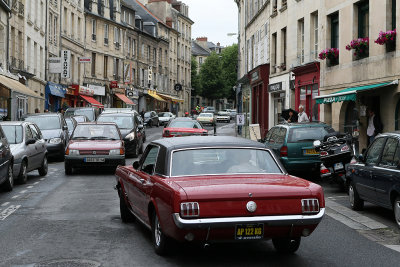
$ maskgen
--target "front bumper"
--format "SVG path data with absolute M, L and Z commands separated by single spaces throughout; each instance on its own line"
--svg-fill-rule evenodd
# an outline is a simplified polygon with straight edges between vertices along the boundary
M 127 139 L 124 139 L 125 153 L 127 154 L 131 154 L 135 152 L 136 146 L 138 145 L 138 141 L 139 140 L 135 139 L 131 141 Z
M 216 120 L 219 121 L 228 121 L 229 120 L 230 122 L 230 117 L 217 117 Z
M 65 151 L 65 148 L 63 143 L 55 144 L 47 143 L 47 147 L 48 155 L 49 157 L 56 156 L 64 155 Z
M 318 224 L 322 219 L 325 212 L 325 208 L 321 208 L 318 214 L 312 215 L 290 215 L 268 216 L 240 217 L 229 217 L 215 218 L 193 219 L 184 219 L 180 217 L 179 213 L 175 213 L 172 215 L 176 226 L 181 229 L 185 229 L 212 228 L 219 228 L 232 227 L 238 224 L 244 224 L 263 223 L 269 226 L 293 226 L 314 225 Z
M 70 164 L 71 167 L 75 167 L 79 168 L 80 167 L 114 167 L 120 165 L 125 165 L 125 155 L 112 155 L 114 156 L 106 155 L 98 155 L 94 156 L 90 155 L 86 156 L 67 156 L 66 154 L 65 159 L 65 163 Z M 106 160 L 103 162 L 85 162 L 84 158 L 103 158 Z

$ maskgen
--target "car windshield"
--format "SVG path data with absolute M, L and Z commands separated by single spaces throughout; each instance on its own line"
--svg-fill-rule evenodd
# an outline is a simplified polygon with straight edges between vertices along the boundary
M 311 142 L 315 140 L 323 140 L 324 136 L 330 133 L 334 132 L 334 130 L 330 127 L 302 127 L 300 128 L 292 128 L 289 130 L 288 143 L 303 142 Z
M 76 140 L 120 140 L 120 135 L 119 135 L 117 127 L 115 125 L 107 124 L 78 124 L 75 129 L 75 130 L 71 139 Z
M 202 128 L 200 124 L 197 121 L 193 121 L 190 120 L 186 121 L 172 121 L 168 126 L 168 128 L 193 128 L 200 129 Z
M 146 112 L 144 115 L 145 118 L 149 118 L 151 115 L 151 113 L 150 112 Z
M 244 173 L 259 174 L 274 173 L 278 174 L 283 173 L 271 155 L 269 151 L 259 149 L 237 148 L 209 148 L 207 149 L 193 149 L 178 151 L 174 152 L 172 156 L 171 176 L 185 176 L 215 174 L 221 175 L 226 174 Z
M 112 122 L 116 123 L 119 128 L 122 129 L 130 129 L 134 128 L 134 121 L 132 116 L 128 116 L 112 115 L 103 115 L 105 116 L 100 116 L 97 121 L 100 122 Z
M 74 126 L 72 119 L 68 118 L 64 119 L 66 120 L 67 126 L 69 130 L 73 130 Z
M 198 116 L 203 117 L 213 117 L 213 115 L 212 114 L 202 113 Z
M 78 123 L 82 122 L 86 122 L 87 120 L 88 119 L 84 116 L 74 116 L 74 118 Z
M 25 121 L 33 122 L 34 123 L 38 126 L 40 130 L 48 130 L 61 129 L 61 127 L 60 120 L 58 116 L 33 116 L 25 118 Z
M 92 121 L 95 120 L 95 115 L 93 110 L 91 109 L 76 109 L 74 110 L 67 110 L 65 114 L 66 118 L 67 117 L 75 115 L 83 115 L 87 117 Z
M 23 141 L 22 130 L 22 126 L 10 125 L 3 125 L 2 127 L 3 131 L 6 136 L 7 140 L 9 144 L 18 144 L 22 142 Z

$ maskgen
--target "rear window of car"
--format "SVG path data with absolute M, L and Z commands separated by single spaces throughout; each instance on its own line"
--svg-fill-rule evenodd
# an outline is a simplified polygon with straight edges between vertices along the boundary
M 288 142 L 288 143 L 305 142 L 311 142 L 315 140 L 323 140 L 324 136 L 328 134 L 329 133 L 335 132 L 333 128 L 329 127 L 325 126 L 327 127 L 298 127 L 289 129 Z
M 269 151 L 258 149 L 236 148 L 209 148 L 205 149 L 194 149 L 178 151 L 174 152 L 172 156 L 171 176 L 186 176 L 214 174 L 218 174 L 222 175 L 240 173 L 259 174 L 274 173 L 278 174 L 282 173 L 281 170 L 271 155 Z
M 66 118 L 67 117 L 75 115 L 83 115 L 87 117 L 92 121 L 95 120 L 95 114 L 94 110 L 90 109 L 76 109 L 74 110 L 67 110 L 65 114 Z
M 22 126 L 10 125 L 3 125 L 2 127 L 5 135 L 9 144 L 18 144 L 22 142 L 23 141 L 22 130 Z
M 202 128 L 200 124 L 196 121 L 172 121 L 168 126 L 168 128 L 193 128 L 200 129 Z
M 198 116 L 202 117 L 213 117 L 213 115 L 208 113 L 203 113 Z
M 116 123 L 119 128 L 122 129 L 133 129 L 134 127 L 134 121 L 132 116 L 128 116 L 112 115 L 103 115 L 105 116 L 100 116 L 97 121 L 100 122 L 112 122 Z
M 26 117 L 25 120 L 26 121 L 32 122 L 36 124 L 39 128 L 41 130 L 48 130 L 61 129 L 61 124 L 60 120 L 58 116 L 32 116 L 30 117 Z

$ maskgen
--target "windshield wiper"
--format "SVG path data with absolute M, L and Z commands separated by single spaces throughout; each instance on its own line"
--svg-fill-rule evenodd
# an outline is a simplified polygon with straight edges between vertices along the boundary
M 117 140 L 117 139 L 105 136 L 94 136 L 96 137 L 91 137 L 90 140 L 94 140 L 98 139 L 105 140 Z
M 90 139 L 88 137 L 78 136 L 79 137 L 74 137 L 71 139 L 76 140 L 74 139 L 79 140 L 85 140 Z

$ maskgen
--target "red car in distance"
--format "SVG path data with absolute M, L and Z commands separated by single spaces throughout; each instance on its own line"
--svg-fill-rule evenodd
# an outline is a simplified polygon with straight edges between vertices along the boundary
M 321 186 L 300 178 L 288 175 L 273 152 L 260 143 L 240 138 L 224 136 L 191 136 L 156 140 L 149 144 L 140 160 L 133 163 L 133 166 L 119 166 L 116 171 L 116 186 L 120 200 L 120 214 L 123 222 L 130 222 L 136 218 L 151 230 L 153 243 L 156 254 L 167 254 L 171 238 L 182 242 L 198 242 L 207 244 L 220 241 L 254 241 L 271 239 L 276 250 L 292 254 L 299 248 L 301 237 L 310 236 L 321 220 L 325 211 L 324 195 Z
M 208 135 L 208 130 L 204 129 L 202 125 L 198 122 L 190 118 L 177 118 L 172 120 L 167 124 L 163 130 L 163 137 L 178 137 L 182 136 L 199 135 Z

